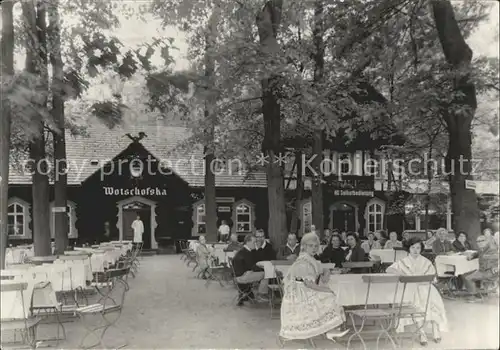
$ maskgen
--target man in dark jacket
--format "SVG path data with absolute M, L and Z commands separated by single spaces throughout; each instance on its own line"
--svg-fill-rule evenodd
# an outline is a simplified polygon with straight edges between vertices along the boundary
M 273 248 L 271 244 L 265 240 L 265 235 L 263 230 L 257 230 L 255 237 L 256 239 L 256 248 L 254 252 L 255 256 L 255 262 L 264 261 L 269 261 L 276 260 L 276 253 Z
M 473 297 L 480 299 L 480 297 L 477 293 L 477 288 L 476 283 L 486 281 L 498 284 L 499 274 L 499 254 L 495 245 L 493 245 L 487 236 L 479 235 L 476 241 L 479 251 L 467 255 L 467 259 L 470 260 L 478 258 L 479 269 L 466 275 L 464 280 L 467 290 L 471 293 Z
M 280 249 L 278 255 L 278 259 L 281 260 L 295 260 L 298 256 L 300 252 L 300 245 L 298 244 L 296 235 L 292 233 L 291 232 L 288 236 L 287 240 L 287 244 Z
M 256 266 L 255 253 L 254 253 L 256 242 L 255 236 L 251 235 L 247 235 L 244 240 L 244 246 L 235 255 L 232 262 L 236 281 L 239 285 L 239 289 L 243 291 L 252 286 L 252 283 L 260 282 L 258 291 L 260 299 L 265 299 L 268 292 L 268 280 L 264 279 L 265 274 L 262 268 Z M 240 298 L 238 305 L 242 305 L 244 300 Z

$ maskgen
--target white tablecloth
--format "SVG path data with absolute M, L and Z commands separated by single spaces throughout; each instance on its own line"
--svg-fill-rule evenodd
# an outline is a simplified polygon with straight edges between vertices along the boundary
M 369 254 L 370 258 L 373 260 L 379 260 L 375 257 L 379 257 L 382 263 L 392 263 L 401 259 L 407 256 L 408 254 L 407 252 L 403 250 L 385 249 L 372 249 Z M 396 253 L 396 261 L 395 258 L 395 251 Z
M 256 264 L 256 265 L 260 267 L 264 268 L 265 277 L 263 278 L 267 279 L 276 278 L 276 270 L 280 271 L 283 275 L 285 275 L 291 265 L 281 265 L 277 264 L 275 265 L 270 261 L 261 261 Z M 322 266 L 325 269 L 333 269 L 336 265 L 332 263 L 323 263 Z
M 337 302 L 341 305 L 346 306 L 361 305 L 365 305 L 368 284 L 362 280 L 362 274 L 345 274 L 341 275 L 330 275 L 329 287 L 333 290 L 337 297 Z M 396 283 L 377 283 L 371 285 L 368 304 L 386 304 L 393 303 L 396 289 Z M 412 286 L 409 284 L 405 293 L 405 302 L 413 302 L 413 297 Z M 403 289 L 401 285 L 398 288 L 396 299 L 399 302 L 401 298 Z M 382 274 L 386 276 L 387 274 Z
M 448 275 L 444 272 L 454 271 L 454 275 L 457 276 L 470 272 L 477 270 L 479 267 L 479 259 L 468 260 L 465 255 L 457 255 L 440 255 L 436 256 L 435 260 L 435 264 L 438 276 L 442 277 Z
M 14 264 L 18 264 L 22 263 L 26 256 L 27 257 L 32 257 L 34 256 L 34 252 L 32 248 L 24 247 L 14 247 L 10 248 L 7 248 L 6 251 L 5 262 L 7 267 L 8 266 Z
M 213 257 L 214 256 L 217 257 L 220 263 L 225 262 L 227 263 L 228 257 L 234 257 L 234 252 L 223 252 L 225 251 L 223 250 L 227 248 L 227 244 L 225 245 L 215 245 L 215 247 L 213 248 L 211 248 Z
M 20 319 L 25 318 L 31 314 L 30 308 L 32 304 L 34 307 L 41 306 L 58 306 L 55 293 L 50 283 L 33 278 L 33 274 L 29 276 L 19 277 L 12 281 L 8 280 L 1 280 L 2 285 L 6 284 L 27 283 L 27 288 L 21 293 L 20 291 L 6 292 L 2 292 L 1 298 L 1 319 Z M 24 310 L 25 314 L 23 316 L 23 299 L 24 301 Z

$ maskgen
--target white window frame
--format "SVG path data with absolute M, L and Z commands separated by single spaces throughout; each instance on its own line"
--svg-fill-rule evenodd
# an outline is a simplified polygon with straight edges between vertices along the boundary
M 256 219 L 255 210 L 255 205 L 251 202 L 245 199 L 241 199 L 235 203 L 232 208 L 232 217 L 233 225 L 230 232 L 240 234 L 251 233 L 255 233 L 255 217 Z M 238 218 L 238 208 L 242 205 L 246 206 L 249 210 L 249 222 L 245 221 L 242 223 L 249 223 L 249 231 L 239 231 L 238 228 L 239 223 Z
M 306 200 L 302 202 L 302 207 L 301 214 L 302 212 L 301 219 L 301 232 L 304 234 L 308 233 L 313 224 L 312 221 L 312 201 L 310 200 Z M 306 232 L 306 221 L 309 221 L 309 231 Z M 309 213 L 306 213 L 306 209 L 308 209 Z
M 199 230 L 199 226 L 201 225 L 205 225 L 205 232 L 206 230 L 206 221 L 202 220 L 200 220 L 200 216 L 206 216 L 206 207 L 204 202 L 200 202 L 202 203 L 198 203 L 195 207 L 195 212 L 194 214 L 196 219 L 195 220 L 195 226 L 194 224 L 195 230 L 194 235 L 198 236 L 200 235 Z
M 23 207 L 24 213 L 24 218 L 23 223 L 24 227 L 23 231 L 23 235 L 8 235 L 8 239 L 13 239 L 11 240 L 20 239 L 30 239 L 32 238 L 32 234 L 31 230 L 29 226 L 31 222 L 31 217 L 30 213 L 31 205 L 27 202 L 19 198 L 15 197 L 11 197 L 8 201 L 7 205 L 7 209 L 8 211 L 8 207 L 14 204 L 17 204 Z
M 236 232 L 239 233 L 251 233 L 252 231 L 252 210 L 251 206 L 245 203 L 239 203 L 235 208 L 235 212 L 236 221 L 235 219 Z M 238 219 L 238 215 L 242 214 L 240 215 L 247 215 L 247 213 L 249 217 L 248 221 L 239 221 Z M 249 229 L 248 231 L 240 230 L 239 229 L 239 225 L 242 224 L 248 224 Z M 247 208 L 248 212 L 239 212 L 239 208 L 243 207 Z
M 17 224 L 17 218 L 18 216 L 22 216 L 22 234 L 9 234 L 8 237 L 17 238 L 25 237 L 26 235 L 26 210 L 27 210 L 25 206 L 18 202 L 13 202 L 8 205 L 8 217 L 14 217 L 14 223 Z M 9 207 L 14 206 L 14 212 L 10 212 L 10 211 Z M 20 212 L 17 211 L 17 207 L 18 207 L 22 208 Z M 7 227 L 9 232 L 9 225 L 7 220 Z
M 385 202 L 376 198 L 374 198 L 368 202 L 366 206 L 365 218 L 366 222 L 365 233 L 378 231 L 383 229 L 384 225 Z M 377 214 L 380 214 L 381 219 L 380 223 L 377 222 Z M 380 207 L 380 211 L 376 210 L 372 210 L 371 208 L 375 208 L 378 206 Z M 371 226 L 371 220 L 372 216 L 374 218 L 373 225 L 373 229 Z
M 352 153 L 344 152 L 338 154 L 338 174 L 347 175 L 353 175 L 354 173 L 355 164 L 354 163 L 354 158 Z M 342 159 L 343 157 L 347 157 L 347 158 L 349 161 L 348 165 L 349 163 L 350 169 L 349 167 L 349 172 L 347 173 L 342 172 L 342 164 L 343 166 Z
M 68 238 L 73 239 L 78 238 L 78 233 L 76 229 L 76 205 L 73 201 L 67 200 L 67 207 L 70 210 L 66 212 L 68 219 L 68 225 L 69 227 Z M 51 202 L 50 207 L 50 219 L 51 239 L 55 239 L 55 213 L 52 211 L 55 206 L 55 202 Z

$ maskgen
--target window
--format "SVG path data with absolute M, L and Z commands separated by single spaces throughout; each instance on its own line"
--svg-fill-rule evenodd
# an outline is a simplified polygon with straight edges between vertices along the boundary
M 69 204 L 66 208 L 67 222 L 67 231 L 68 237 L 72 237 L 73 235 L 73 223 L 72 216 L 73 212 L 72 208 Z M 54 239 L 55 235 L 55 221 L 56 213 L 52 211 L 51 212 L 52 236 Z
M 252 231 L 251 218 L 251 207 L 245 204 L 241 204 L 237 206 L 236 211 L 236 226 L 237 232 L 250 232 Z
M 352 163 L 351 160 L 351 155 L 348 153 L 344 153 L 340 155 L 339 160 L 339 168 L 341 172 L 341 175 L 350 175 L 353 169 Z
M 7 228 L 9 236 L 25 236 L 25 216 L 27 213 L 26 207 L 16 202 L 8 205 L 8 215 Z
M 303 233 L 307 233 L 311 231 L 312 221 L 312 205 L 311 201 L 308 201 L 303 204 L 302 213 L 302 227 Z
M 379 160 L 369 154 L 365 154 L 364 173 L 364 175 L 368 176 L 372 176 L 379 177 Z
M 205 234 L 206 232 L 206 226 L 205 217 L 206 213 L 204 204 L 200 204 L 197 206 L 196 217 L 196 230 L 197 234 Z
M 368 231 L 371 232 L 382 230 L 383 226 L 383 210 L 382 205 L 377 203 L 372 203 L 374 204 L 369 205 L 367 214 L 368 218 Z
M 67 221 L 67 231 L 68 237 L 73 238 L 78 238 L 78 233 L 75 225 L 76 219 L 76 204 L 73 202 L 68 200 L 66 209 Z M 53 209 L 55 206 L 53 201 L 50 205 L 50 212 L 51 217 L 50 221 L 51 237 L 55 239 L 55 218 L 57 213 L 54 212 Z

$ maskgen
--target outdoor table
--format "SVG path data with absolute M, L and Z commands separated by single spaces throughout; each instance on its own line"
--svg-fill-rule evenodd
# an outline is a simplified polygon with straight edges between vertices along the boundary
M 334 275 L 331 275 L 328 285 L 335 294 L 339 305 L 346 306 L 365 305 L 366 301 L 366 296 L 368 285 L 362 279 L 363 274 L 338 274 Z M 396 290 L 396 283 L 377 283 L 370 286 L 370 293 L 368 303 L 369 305 L 384 304 L 390 304 L 394 302 L 394 294 Z M 415 286 L 408 285 L 405 294 L 404 302 L 412 303 L 414 294 L 412 290 Z M 400 285 L 397 292 L 396 302 L 400 302 L 403 289 Z M 391 274 L 368 274 L 371 275 L 389 275 Z
M 28 263 L 29 262 L 36 265 L 41 265 L 45 263 L 53 263 L 57 258 L 57 256 L 37 256 L 35 257 L 31 257 L 28 259 Z
M 479 269 L 479 259 L 467 260 L 467 256 L 460 254 L 454 254 L 452 255 L 440 255 L 436 256 L 435 261 L 436 270 L 439 277 L 445 277 L 450 275 L 445 273 L 448 272 L 453 271 L 455 276 L 463 275 L 463 274 L 474 271 Z
M 293 261 L 284 260 L 286 261 L 263 261 L 257 262 L 257 266 L 264 268 L 265 279 L 269 279 L 276 278 L 276 270 L 280 271 L 284 276 L 288 270 L 293 263 Z M 323 269 L 330 269 L 330 270 L 335 268 L 335 264 L 331 263 L 321 263 Z
M 400 260 L 408 255 L 408 254 L 405 250 L 383 249 L 372 249 L 369 253 L 370 259 L 373 260 L 381 260 L 381 263 L 393 263 Z M 381 259 L 377 259 L 377 257 L 379 258 Z
M 9 285 L 23 283 L 21 282 L 27 283 L 27 289 L 22 292 L 20 291 L 16 291 L 2 292 L 0 298 L 1 306 L 0 315 L 2 320 L 15 319 L 24 319 L 29 317 L 34 285 L 34 283 L 30 283 L 18 280 L 4 280 L 0 281 L 1 285 Z M 24 305 L 24 314 L 23 311 L 23 303 Z
M 19 246 L 17 247 L 10 247 L 6 249 L 6 254 L 5 259 L 6 265 L 18 264 L 22 263 L 25 258 L 34 256 L 34 253 L 32 247 L 28 246 Z
M 70 256 L 74 256 L 85 255 L 89 256 L 93 253 L 83 250 L 75 250 L 71 251 L 66 251 L 65 250 L 64 255 Z

